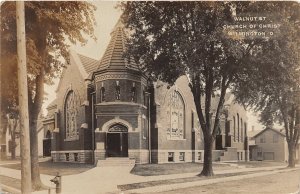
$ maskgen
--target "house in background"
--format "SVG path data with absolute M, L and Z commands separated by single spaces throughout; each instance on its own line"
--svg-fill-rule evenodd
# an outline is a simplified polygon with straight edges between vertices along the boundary
M 249 159 L 250 161 L 254 160 L 252 154 L 253 156 L 253 152 L 256 148 L 255 140 L 254 136 L 262 131 L 263 130 L 256 130 L 255 131 L 254 126 L 252 126 L 252 130 L 249 130 L 247 134 L 248 138 L 249 152 Z
M 9 119 L 8 129 L 6 133 L 6 157 L 9 158 L 15 158 L 13 157 L 19 158 L 20 156 L 20 130 L 19 121 L 17 121 L 19 120 Z M 44 129 L 42 121 L 44 118 L 40 115 L 37 122 L 38 140 L 38 156 L 41 157 L 43 156 L 43 149 L 42 140 L 44 136 Z M 14 121 L 16 126 L 15 128 L 11 125 L 14 125 Z
M 268 127 L 263 130 L 257 133 L 257 134 L 253 136 L 254 144 L 249 146 L 250 148 L 250 159 L 252 160 L 256 160 L 260 161 L 265 160 L 267 161 L 286 162 L 288 161 L 288 146 L 286 140 L 285 132 L 283 128 L 283 130 L 279 130 Z M 300 162 L 299 161 L 300 152 L 299 147 L 299 143 L 296 150 L 296 161 Z

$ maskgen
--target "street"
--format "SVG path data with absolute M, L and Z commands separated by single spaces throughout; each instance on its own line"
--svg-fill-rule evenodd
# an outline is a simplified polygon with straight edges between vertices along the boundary
M 165 192 L 161 192 L 161 194 L 176 194 L 180 193 L 191 194 L 201 193 L 212 194 L 245 194 L 243 193 L 252 194 L 265 194 L 269 193 L 276 194 L 285 194 L 299 192 L 300 176 L 300 170 L 298 169 L 294 171 L 278 173 L 259 177 L 243 179 L 242 180 L 213 184 L 196 187 L 187 188 L 181 189 Z

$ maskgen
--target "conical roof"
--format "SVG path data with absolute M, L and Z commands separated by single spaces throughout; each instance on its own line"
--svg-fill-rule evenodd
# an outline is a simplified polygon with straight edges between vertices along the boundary
M 126 37 L 124 29 L 124 25 L 121 20 L 120 18 L 119 20 L 111 33 L 111 39 L 107 48 L 102 58 L 98 67 L 98 70 L 106 70 L 104 69 L 111 70 L 123 70 L 130 69 L 134 70 L 139 71 L 138 65 L 132 60 L 125 59 L 123 55 L 125 50 Z

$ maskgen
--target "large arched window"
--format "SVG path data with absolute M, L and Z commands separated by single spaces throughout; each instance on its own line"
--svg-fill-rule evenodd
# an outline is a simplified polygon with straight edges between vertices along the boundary
M 167 132 L 168 139 L 184 139 L 185 121 L 185 109 L 183 99 L 181 95 L 176 91 L 174 91 L 170 93 L 170 107 L 169 105 L 170 111 L 170 127 Z
M 73 139 L 78 137 L 77 122 L 77 107 L 78 109 L 75 93 L 72 91 L 70 91 L 67 96 L 65 102 L 65 117 L 66 135 L 66 139 Z

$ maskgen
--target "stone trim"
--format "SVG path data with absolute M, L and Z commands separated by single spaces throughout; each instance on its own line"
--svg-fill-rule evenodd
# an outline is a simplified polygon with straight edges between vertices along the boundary
M 97 106 L 102 106 L 117 105 L 123 105 L 138 106 L 146 109 L 148 108 L 144 105 L 138 103 L 132 102 L 120 101 L 116 101 L 106 102 L 107 101 L 95 104 Z
M 78 153 L 76 152 L 81 153 L 85 153 L 92 152 L 92 150 L 64 150 L 62 151 L 51 151 L 51 153 Z
M 83 129 L 88 129 L 88 124 L 86 123 L 82 123 L 80 128 Z
M 46 118 L 41 122 L 44 124 L 55 123 L 55 119 L 54 116 L 50 118 Z
M 184 141 L 188 140 L 184 138 L 185 139 L 180 139 L 168 138 L 167 136 L 167 141 Z
M 77 135 L 75 137 L 71 138 L 65 138 L 64 141 L 66 142 L 71 141 L 75 141 L 79 140 L 79 135 L 77 132 Z
M 141 82 L 141 78 L 139 76 L 135 76 L 126 74 L 105 74 L 103 75 L 96 75 L 95 78 L 95 82 L 99 82 L 104 80 L 115 79 L 123 79 L 135 81 L 140 83 Z
M 102 125 L 102 132 L 108 132 L 109 127 L 115 124 L 121 124 L 127 127 L 128 131 L 129 132 L 133 132 L 133 128 L 131 124 L 125 120 L 118 118 L 120 117 L 115 117 L 115 118 L 108 121 Z
M 149 162 L 149 150 L 145 149 L 128 149 L 128 157 L 131 158 L 135 159 L 135 163 L 138 164 L 148 164 Z

